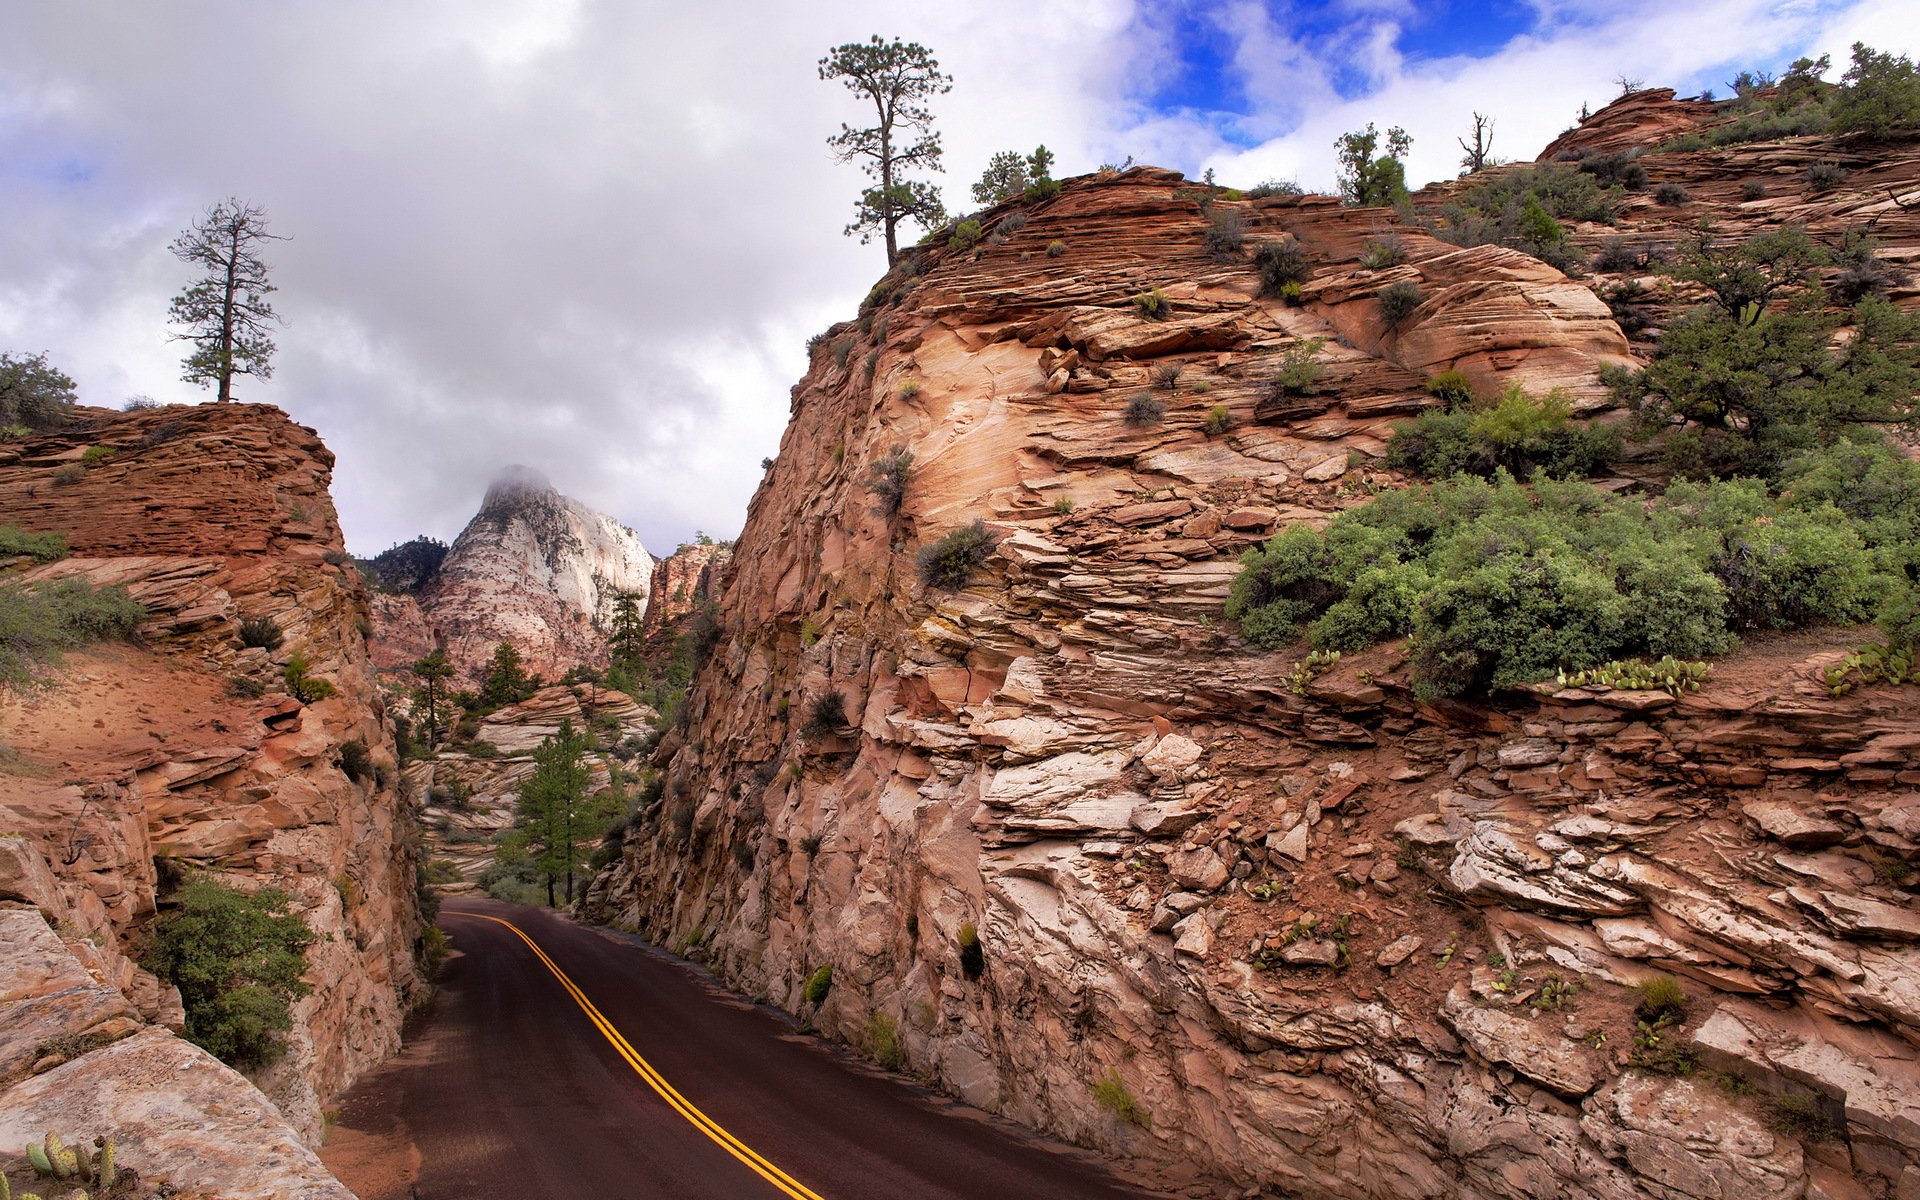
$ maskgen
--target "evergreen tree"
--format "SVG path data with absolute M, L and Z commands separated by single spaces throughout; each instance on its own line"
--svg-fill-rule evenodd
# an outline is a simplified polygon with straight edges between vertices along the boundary
M 622 592 L 615 598 L 608 640 L 609 653 L 614 665 L 631 670 L 641 660 L 643 645 L 643 613 L 637 597 L 631 592 Z
M 1399 126 L 1387 130 L 1385 153 L 1380 153 L 1380 135 L 1371 121 L 1364 131 L 1344 133 L 1336 142 L 1340 167 L 1339 182 L 1343 198 L 1349 205 L 1404 207 L 1409 201 L 1403 160 L 1411 145 L 1411 137 Z
M 230 198 L 214 205 L 194 227 L 180 234 L 169 247 L 176 257 L 207 272 L 171 301 L 169 321 L 185 329 L 172 338 L 191 342 L 193 351 L 184 361 L 183 380 L 196 384 L 217 383 L 217 401 L 232 400 L 232 376 L 246 373 L 262 379 L 271 377 L 271 357 L 276 348 L 268 329 L 279 320 L 266 297 L 277 289 L 267 280 L 268 267 L 259 257 L 260 242 L 282 239 L 267 232 L 265 210 Z
M 581 864 L 579 839 L 598 836 L 599 814 L 584 810 L 588 771 L 584 756 L 589 742 L 583 734 L 576 733 L 570 720 L 563 719 L 557 734 L 544 740 L 534 752 L 535 770 L 520 787 L 518 821 L 535 868 L 544 881 L 549 907 L 557 904 L 556 892 L 563 880 L 568 902 L 574 895 L 574 873 Z
M 445 725 L 447 699 L 445 695 L 444 681 L 454 673 L 443 648 L 437 648 L 428 655 L 412 664 L 411 671 L 421 682 L 416 694 L 424 712 L 424 722 L 429 752 L 436 750 L 440 731 Z
M 520 652 L 508 642 L 496 644 L 490 664 L 483 678 L 479 700 L 486 709 L 494 709 L 526 699 L 534 689 L 532 681 L 523 668 Z
M 889 268 L 898 261 L 897 225 L 909 217 L 928 230 L 947 220 L 938 190 L 932 183 L 904 178 L 912 169 L 942 170 L 940 134 L 931 130 L 932 114 L 925 101 L 951 90 L 952 81 L 926 47 L 896 38 L 889 42 L 874 34 L 867 43 L 849 43 L 834 48 L 818 63 L 821 80 L 841 79 L 851 91 L 875 104 L 878 124 L 858 129 L 844 124 L 841 133 L 829 139 L 841 161 L 865 160 L 861 166 L 878 184 L 863 190 L 856 207 L 856 219 L 844 231 L 850 236 L 858 232 L 864 245 L 878 232 L 884 237 Z

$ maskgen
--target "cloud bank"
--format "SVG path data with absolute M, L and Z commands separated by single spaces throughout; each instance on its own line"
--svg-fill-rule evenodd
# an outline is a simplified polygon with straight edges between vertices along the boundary
M 737 529 L 764 456 L 775 453 L 807 337 L 848 314 L 884 266 L 881 250 L 840 237 L 861 179 L 831 157 L 824 138 L 865 115 L 850 93 L 815 76 L 827 47 L 879 32 L 929 44 L 957 83 L 934 107 L 947 149 L 946 198 L 956 210 L 991 152 L 1048 143 L 1068 175 L 1129 156 L 1243 184 L 1280 176 L 1329 187 L 1334 136 L 1371 120 L 1413 132 L 1412 178 L 1451 175 L 1470 111 L 1496 117 L 1496 152 L 1529 158 L 1586 104 L 1605 103 L 1620 72 L 1691 90 L 1805 53 L 1844 53 L 1855 38 L 1911 55 L 1920 49 L 1904 0 L 1581 4 L 1531 0 L 1519 31 L 1473 54 L 1422 55 L 1420 32 L 1451 14 L 1406 0 L 1150 5 L 1114 0 L 948 5 L 862 3 L 690 5 L 583 0 L 359 0 L 263 5 L 234 0 L 8 0 L 0 23 L 0 350 L 45 351 L 80 382 L 83 402 L 116 406 L 133 394 L 192 403 L 206 394 L 178 381 L 181 345 L 167 341 L 166 301 L 188 278 L 165 245 L 213 201 L 230 194 L 265 206 L 284 241 L 269 250 L 284 327 L 273 379 L 238 382 L 240 398 L 273 402 L 319 430 L 339 456 L 334 489 L 353 549 L 364 554 L 420 532 L 451 538 L 500 468 L 522 462 L 637 528 L 651 549 Z

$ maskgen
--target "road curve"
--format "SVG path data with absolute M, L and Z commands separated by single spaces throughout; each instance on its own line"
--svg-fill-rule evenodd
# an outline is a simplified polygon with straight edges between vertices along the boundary
M 521 1200 L 525 1197 L 704 1200 L 973 1200 L 1138 1200 L 1147 1195 L 1113 1178 L 1092 1155 L 1022 1134 L 1000 1121 L 895 1079 L 858 1068 L 763 1010 L 726 993 L 695 967 L 634 941 L 569 924 L 542 910 L 466 898 L 446 903 L 440 922 L 460 952 L 442 971 L 434 1013 L 399 1058 L 368 1076 L 343 1101 L 343 1126 L 411 1143 L 413 1192 L 399 1173 L 341 1174 L 367 1200 Z M 656 1091 L 639 1068 L 652 1068 L 664 1086 Z

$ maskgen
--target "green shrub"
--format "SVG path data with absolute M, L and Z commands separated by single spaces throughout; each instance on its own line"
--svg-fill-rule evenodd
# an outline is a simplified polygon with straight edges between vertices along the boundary
M 110 447 L 95 445 L 87 447 L 82 453 L 80 462 L 86 466 L 91 467 L 106 461 L 114 456 L 115 450 Z
M 963 975 L 967 980 L 977 980 L 983 974 L 985 965 L 983 943 L 973 922 L 964 922 L 959 927 L 956 938 Z
M 834 735 L 847 724 L 845 694 L 835 688 L 814 698 L 802 730 L 804 735 L 813 738 L 822 738 Z
M 1144 1129 L 1151 1128 L 1151 1115 L 1142 1107 L 1115 1070 L 1110 1068 L 1107 1073 L 1092 1084 L 1091 1089 L 1096 1102 L 1120 1119 Z
M 1450 369 L 1430 377 L 1424 386 L 1428 394 L 1442 401 L 1448 410 L 1471 407 L 1477 399 L 1477 391 L 1469 378 L 1457 369 Z
M 29 431 L 47 430 L 64 424 L 70 416 L 76 397 L 74 381 L 62 372 L 48 365 L 45 353 L 17 358 L 10 354 L 0 353 L 0 428 L 23 427 Z
M 806 1003 L 817 1005 L 825 1001 L 831 990 L 833 979 L 833 969 L 830 963 L 822 966 L 809 976 L 804 986 L 803 997 Z
M 284 1051 L 283 1033 L 291 1028 L 290 1002 L 310 990 L 301 978 L 307 967 L 303 954 L 315 937 L 301 916 L 291 911 L 286 894 L 270 889 L 248 894 L 211 879 L 189 881 L 175 895 L 173 907 L 156 922 L 151 946 L 143 959 L 144 966 L 179 989 L 186 1013 L 186 1037 L 221 1060 L 243 1071 L 263 1068 L 278 1060 Z
M 262 615 L 241 619 L 238 632 L 239 640 L 244 647 L 276 650 L 283 644 L 284 636 L 278 625 L 272 618 Z
M 71 486 L 79 483 L 85 478 L 87 467 L 79 462 L 70 462 L 57 467 L 51 474 L 51 482 L 56 486 Z
M 907 488 L 913 457 L 910 451 L 897 446 L 892 452 L 870 465 L 864 488 L 877 497 L 876 509 L 881 515 L 892 517 L 900 512 Z
M 1133 297 L 1131 303 L 1136 312 L 1144 319 L 1157 321 L 1166 319 L 1173 312 L 1171 303 L 1159 287 L 1137 294 Z
M 1805 172 L 1805 178 L 1810 190 L 1817 194 L 1823 194 L 1837 189 L 1845 183 L 1849 173 L 1836 162 L 1817 162 L 1809 165 Z
M 341 744 L 339 764 L 342 771 L 349 780 L 357 782 L 373 776 L 375 772 L 370 753 L 364 742 L 358 739 L 353 739 Z
M 1657 204 L 1670 207 L 1684 205 L 1690 201 L 1690 195 L 1682 185 L 1676 182 L 1668 181 L 1660 184 L 1654 189 L 1653 198 Z
M 1209 257 L 1222 261 L 1236 261 L 1243 251 L 1247 228 L 1246 220 L 1238 209 L 1222 209 L 1212 214 L 1204 240 Z
M 1323 368 L 1317 357 L 1327 341 L 1323 336 L 1294 341 L 1282 356 L 1280 369 L 1269 385 L 1271 394 L 1277 398 L 1311 395 L 1323 373 Z
M 955 252 L 967 250 L 980 241 L 983 234 L 982 226 L 978 220 L 966 219 L 958 223 L 948 241 L 948 249 Z
M 81 578 L 26 585 L 0 586 L 0 688 L 25 689 L 60 662 L 62 651 L 92 642 L 129 637 L 146 618 L 147 612 L 118 585 L 97 589 Z
M 1572 420 L 1568 405 L 1558 391 L 1539 398 L 1530 397 L 1516 384 L 1492 404 L 1441 412 L 1432 410 L 1398 428 L 1388 443 L 1388 465 L 1433 479 L 1465 473 L 1489 479 L 1503 469 L 1520 478 L 1530 478 L 1536 470 L 1557 478 L 1588 476 L 1603 470 L 1620 451 L 1619 438 L 1609 430 Z M 1451 396 L 1460 390 L 1453 380 L 1442 382 Z
M 1367 242 L 1359 261 L 1362 267 L 1369 270 L 1383 270 L 1399 264 L 1404 259 L 1404 250 L 1398 238 L 1390 236 L 1384 239 L 1374 240 Z
M 1831 107 L 1834 131 L 1883 138 L 1920 127 L 1920 72 L 1907 57 L 1873 50 L 1861 43 L 1852 44 L 1851 62 Z
M 1758 480 L 1676 485 L 1655 501 L 1616 496 L 1582 483 L 1539 478 L 1529 487 L 1499 472 L 1491 483 L 1465 477 L 1385 495 L 1337 516 L 1321 531 L 1298 525 L 1245 554 L 1226 609 L 1248 640 L 1266 649 L 1284 645 L 1304 632 L 1317 647 L 1345 650 L 1394 636 L 1412 636 L 1412 683 L 1422 697 L 1466 694 L 1527 683 L 1630 658 L 1699 660 L 1731 650 L 1740 630 L 1823 623 L 1854 624 L 1874 614 L 1876 598 L 1891 592 L 1889 563 L 1899 559 L 1866 546 L 1858 523 L 1830 505 L 1770 497 Z
M 1678 980 L 1671 975 L 1662 973 L 1648 976 L 1637 984 L 1640 997 L 1637 1013 L 1642 1020 L 1652 1022 L 1668 1016 L 1684 1018 L 1687 1001 L 1684 989 Z
M 51 562 L 67 556 L 68 548 L 65 536 L 59 532 L 35 533 L 14 525 L 0 525 L 0 558 L 23 556 L 39 562 Z
M 936 542 L 922 549 L 918 556 L 917 564 L 924 582 L 928 585 L 953 590 L 964 586 L 978 567 L 987 560 L 997 541 L 981 520 L 976 519 L 969 525 L 952 530 Z
M 1261 243 L 1254 252 L 1253 263 L 1260 275 L 1261 283 L 1260 294 L 1264 296 L 1281 296 L 1286 285 L 1303 285 L 1311 276 L 1311 261 L 1306 251 L 1294 237 L 1287 235 L 1278 240 Z
M 282 668 L 282 677 L 289 695 L 303 703 L 314 703 L 336 695 L 336 690 L 330 682 L 309 675 L 309 666 L 304 654 L 296 652 Z
M 1204 430 L 1208 435 L 1217 436 L 1228 431 L 1231 425 L 1231 413 L 1226 405 L 1214 405 L 1208 409 L 1204 422 Z
M 1423 302 L 1423 294 L 1418 284 L 1410 280 L 1402 280 L 1387 286 L 1375 294 L 1380 306 L 1382 319 L 1390 329 L 1397 327 L 1409 317 Z
M 1559 163 L 1508 168 L 1476 179 L 1443 208 L 1433 234 L 1442 241 L 1461 246 L 1493 244 L 1522 250 L 1564 270 L 1577 265 L 1578 251 L 1568 239 L 1563 222 L 1613 223 L 1623 191 L 1618 186 L 1603 186 L 1594 173 Z
M 899 1042 L 897 1023 L 890 1015 L 876 1012 L 869 1017 L 863 1040 L 868 1055 L 882 1068 L 891 1071 L 901 1071 L 906 1065 L 906 1056 Z
M 1144 392 L 1131 397 L 1124 411 L 1124 420 L 1129 425 L 1137 427 L 1148 427 L 1159 424 L 1164 418 L 1167 410 L 1165 403 L 1149 393 Z
M 1710 674 L 1710 666 L 1702 661 L 1681 660 L 1666 656 L 1654 662 L 1637 659 L 1615 660 L 1587 670 L 1561 674 L 1556 682 L 1567 687 L 1602 687 L 1619 690 L 1664 690 L 1677 698 L 1685 692 L 1696 690 Z
M 1646 169 L 1637 161 L 1638 151 L 1623 151 L 1585 156 L 1577 165 L 1577 171 L 1594 179 L 1598 185 L 1608 188 L 1620 188 L 1630 191 L 1643 191 L 1648 181 Z

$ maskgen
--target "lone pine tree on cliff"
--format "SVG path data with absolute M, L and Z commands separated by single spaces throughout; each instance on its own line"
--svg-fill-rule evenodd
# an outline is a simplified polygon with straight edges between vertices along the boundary
M 834 48 L 818 64 L 822 80 L 841 79 L 851 91 L 874 102 L 879 123 L 872 127 L 856 128 L 843 124 L 841 133 L 827 140 L 841 161 L 858 161 L 876 184 L 863 190 L 856 205 L 856 219 L 843 231 L 849 236 L 858 233 L 864 245 L 878 232 L 885 238 L 889 268 L 898 260 L 897 225 L 909 217 L 928 230 L 947 220 L 937 187 L 929 182 L 905 179 L 905 172 L 915 169 L 942 171 L 940 135 L 931 129 L 932 115 L 925 102 L 929 97 L 950 91 L 952 83 L 926 47 L 895 38 L 889 42 L 874 34 L 867 43 L 849 43 Z
M 184 363 L 183 381 L 202 385 L 217 384 L 217 401 L 232 400 L 232 376 L 242 373 L 264 379 L 271 377 L 271 357 L 277 347 L 268 332 L 279 320 L 266 297 L 277 289 L 268 281 L 268 266 L 258 257 L 262 242 L 285 239 L 269 233 L 264 209 L 231 198 L 213 205 L 192 228 L 181 233 L 169 246 L 176 257 L 206 272 L 171 300 L 169 320 L 184 330 L 171 336 L 194 346 Z

